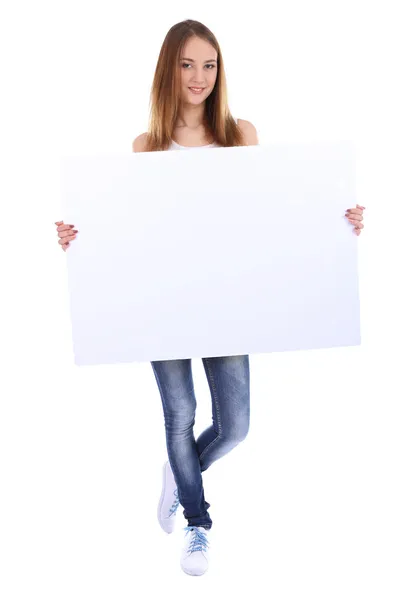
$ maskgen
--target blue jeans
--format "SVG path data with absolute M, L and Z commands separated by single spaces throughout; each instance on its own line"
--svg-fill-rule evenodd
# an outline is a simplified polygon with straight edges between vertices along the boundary
M 213 424 L 200 434 L 196 442 L 194 437 L 193 428 L 195 421 L 196 402 L 192 374 L 191 359 L 164 360 L 151 362 L 161 396 L 164 414 L 168 457 L 178 490 L 178 497 L 189 526 L 202 526 L 210 530 L 212 521 L 208 511 L 210 505 L 205 499 L 201 473 L 207 469 L 212 463 L 226 454 L 246 438 L 249 429 L 250 409 L 250 379 L 248 354 L 224 357 L 202 358 L 211 394 Z

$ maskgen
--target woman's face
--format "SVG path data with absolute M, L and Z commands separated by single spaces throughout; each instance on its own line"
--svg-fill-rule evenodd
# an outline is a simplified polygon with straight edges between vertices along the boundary
M 217 76 L 217 52 L 210 43 L 197 37 L 193 36 L 186 43 L 183 49 L 180 60 L 182 102 L 197 105 L 201 104 L 211 93 L 214 87 Z M 199 92 L 190 88 L 201 88 Z

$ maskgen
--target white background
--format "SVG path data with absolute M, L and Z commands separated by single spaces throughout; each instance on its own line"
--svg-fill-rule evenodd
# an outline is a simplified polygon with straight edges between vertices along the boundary
M 65 599 L 153 597 L 157 592 L 168 598 L 240 596 L 257 587 L 268 599 L 399 599 L 399 395 L 399 253 L 397 221 L 399 213 L 398 23 L 394 2 L 316 1 L 280 2 L 154 3 L 69 1 L 65 2 L 7 2 L 1 13 L 1 255 L 0 546 L 0 596 L 6 600 L 39 597 Z M 150 363 L 77 368 L 73 361 L 67 290 L 66 257 L 57 243 L 55 220 L 61 220 L 58 165 L 61 152 L 121 151 L 130 148 L 134 137 L 147 129 L 149 91 L 163 36 L 173 24 L 188 17 L 207 23 L 219 39 L 226 65 L 232 115 L 249 120 L 258 128 L 260 142 L 277 140 L 354 139 L 359 151 L 357 194 L 365 209 L 365 229 L 358 239 L 362 347 L 251 356 L 251 426 L 248 439 L 204 473 L 205 492 L 213 521 L 211 566 L 204 578 L 191 578 L 180 571 L 179 560 L 185 522 L 181 516 L 173 537 L 160 531 L 156 516 L 163 461 L 166 455 L 161 402 Z M 198 407 L 195 435 L 211 423 L 210 395 L 200 359 L 193 362 Z

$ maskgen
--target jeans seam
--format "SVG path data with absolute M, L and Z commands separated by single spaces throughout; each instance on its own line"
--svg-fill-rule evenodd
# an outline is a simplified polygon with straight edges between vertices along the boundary
M 166 411 L 166 405 L 164 397 L 164 393 L 163 386 L 156 370 L 153 364 L 151 363 L 152 367 L 156 380 L 158 384 L 160 395 L 162 402 L 164 410 L 165 413 Z M 173 470 L 172 468 L 173 464 L 168 454 L 168 459 L 171 466 L 171 470 Z M 178 497 L 179 495 L 179 488 L 178 490 Z M 167 455 L 168 453 L 168 447 L 167 449 Z
M 222 428 L 221 424 L 219 403 L 217 391 L 211 367 L 210 366 L 208 358 L 204 358 L 206 368 L 210 378 L 210 390 L 215 402 L 216 412 L 217 416 L 218 430 L 218 434 L 214 440 L 207 445 L 203 450 L 199 458 L 199 462 L 206 452 L 213 447 L 214 444 L 221 438 L 222 434 Z

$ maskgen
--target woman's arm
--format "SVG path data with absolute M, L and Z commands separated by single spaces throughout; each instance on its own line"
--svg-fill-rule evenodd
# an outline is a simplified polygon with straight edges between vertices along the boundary
M 248 145 L 258 145 L 259 143 L 258 138 L 257 131 L 254 125 L 250 122 L 242 119 L 238 119 L 238 126 L 242 132 L 244 137 L 245 143 Z
M 145 148 L 147 136 L 147 132 L 141 134 L 133 140 L 132 147 L 133 152 L 141 152 L 145 151 Z

